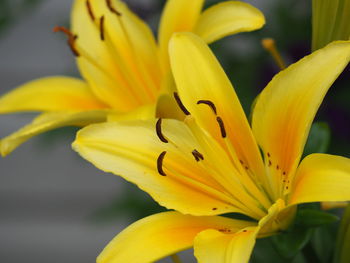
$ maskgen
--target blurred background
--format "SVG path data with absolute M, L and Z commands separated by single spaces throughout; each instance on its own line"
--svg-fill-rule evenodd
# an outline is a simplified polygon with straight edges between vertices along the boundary
M 145 194 L 116 176 L 112 176 L 101 172 L 83 160 L 69 147 L 74 138 L 77 128 L 64 128 L 38 136 L 26 143 L 6 158 L 0 158 L 1 175 L 0 180 L 0 260 L 5 263 L 32 262 L 68 263 L 73 262 L 94 262 L 101 249 L 122 229 L 135 220 L 162 210 Z M 51 32 L 55 25 L 68 25 L 72 0 L 0 0 L 0 95 L 29 80 L 52 75 L 79 75 L 72 55 L 66 44 L 64 36 Z M 294 62 L 310 52 L 311 38 L 311 1 L 300 0 L 292 1 L 264 0 L 245 1 L 261 9 L 268 20 L 264 29 L 254 33 L 244 33 L 221 40 L 212 47 L 231 79 L 248 115 L 252 101 L 278 70 L 270 56 L 261 46 L 260 42 L 263 37 L 273 37 L 287 64 Z M 350 93 L 349 87 L 344 84 L 349 77 L 348 67 L 331 90 L 322 106 L 316 120 L 328 123 L 329 127 L 323 124 L 313 129 L 323 129 L 328 137 L 331 130 L 331 140 L 323 148 L 329 147 L 328 152 L 349 157 L 350 135 L 350 108 L 348 104 Z M 156 31 L 164 0 L 126 0 L 130 7 L 150 24 Z M 0 137 L 4 137 L 30 121 L 34 114 L 12 114 L 0 116 Z M 258 249 L 252 260 L 260 258 Z M 206 5 L 211 5 L 218 1 L 206 1 Z M 186 262 L 195 262 L 188 255 Z

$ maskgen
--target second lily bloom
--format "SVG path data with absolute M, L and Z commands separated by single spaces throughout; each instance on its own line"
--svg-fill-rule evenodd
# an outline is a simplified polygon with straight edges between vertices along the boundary
M 213 6 L 202 12 L 204 0 L 168 0 L 161 18 L 157 43 L 149 27 L 139 18 L 122 2 L 118 0 L 75 0 L 72 13 L 72 24 L 71 31 L 62 27 L 57 27 L 54 31 L 61 31 L 67 35 L 69 45 L 76 58 L 77 63 L 84 80 L 60 76 L 44 78 L 30 82 L 1 97 L 0 102 L 0 114 L 25 111 L 38 111 L 43 113 L 30 124 L 0 141 L 0 151 L 1 155 L 7 155 L 23 142 L 40 133 L 63 126 L 81 126 L 110 119 L 140 119 L 158 116 L 178 117 L 178 113 L 175 107 L 168 106 L 173 102 L 169 94 L 175 90 L 170 70 L 167 50 L 169 39 L 174 32 L 190 31 L 200 35 L 208 44 L 225 36 L 240 32 L 256 30 L 262 27 L 265 22 L 264 17 L 259 10 L 245 3 L 236 1 L 227 1 Z

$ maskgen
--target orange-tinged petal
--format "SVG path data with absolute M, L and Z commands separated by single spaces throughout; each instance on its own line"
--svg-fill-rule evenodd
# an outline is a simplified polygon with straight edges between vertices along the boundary
M 253 114 L 253 130 L 256 137 L 266 156 L 270 159 L 272 167 L 278 167 L 280 171 L 292 174 L 299 162 L 308 134 L 311 125 L 318 108 L 329 88 L 348 63 L 350 58 L 350 42 L 334 42 L 293 64 L 286 69 L 277 74 L 259 96 L 256 103 Z
M 169 49 L 173 74 L 182 100 L 185 105 L 201 127 L 207 130 L 219 143 L 224 144 L 222 132 L 216 116 L 222 117 L 221 118 L 227 134 L 227 138 L 233 146 L 239 159 L 244 163 L 246 167 L 259 177 L 262 178 L 263 172 L 263 167 L 260 153 L 243 110 L 235 92 L 229 80 L 217 60 L 208 47 L 200 38 L 190 33 L 177 33 L 172 38 Z M 206 105 L 198 105 L 199 100 L 207 100 L 212 102 L 216 108 L 217 116 L 215 114 L 211 108 Z
M 161 18 L 159 27 L 159 31 L 158 42 L 159 40 L 161 58 L 163 63 L 163 67 L 167 68 L 169 67 L 168 50 L 168 44 L 171 37 L 173 33 L 178 32 L 189 32 L 193 30 L 197 22 L 201 12 L 204 0 L 168 0 L 165 5 Z
M 66 111 L 99 109 L 106 108 L 106 106 L 96 98 L 90 90 L 88 85 L 83 81 L 78 79 L 67 77 L 47 77 L 31 81 L 21 86 L 6 94 L 0 98 L 0 113 L 6 113 L 24 111 L 54 111 L 61 110 Z
M 182 122 L 174 120 L 162 120 L 157 130 L 156 120 L 150 121 L 128 121 L 115 123 L 111 122 L 98 125 L 91 125 L 79 131 L 77 138 L 72 147 L 86 159 L 102 170 L 119 175 L 136 184 L 143 190 L 149 193 L 160 204 L 170 209 L 174 209 L 186 214 L 199 215 L 212 215 L 238 211 L 248 214 L 245 209 L 248 204 L 259 211 L 256 207 L 250 204 L 254 201 L 240 194 L 241 200 L 234 199 L 222 185 L 224 181 L 233 186 L 232 192 L 242 192 L 243 188 L 233 178 L 228 179 L 232 174 L 225 174 L 203 163 L 211 161 L 202 148 L 187 126 Z M 259 217 L 254 213 L 252 216 Z M 215 153 L 221 156 L 220 152 Z
M 311 154 L 304 159 L 297 171 L 296 176 L 289 203 L 292 204 L 296 204 L 309 202 L 340 201 L 350 201 L 350 159 L 343 157 L 325 154 Z
M 265 21 L 263 14 L 256 8 L 246 3 L 237 1 L 227 1 L 215 5 L 205 10 L 201 15 L 195 27 L 193 32 L 200 36 L 206 43 L 211 43 L 223 37 L 241 32 L 247 32 L 259 29 L 264 25 Z
M 56 112 L 44 113 L 36 117 L 32 123 L 25 126 L 14 133 L 0 140 L 0 152 L 2 156 L 6 156 L 23 143 L 33 137 L 44 132 L 58 128 L 68 126 L 83 126 L 92 123 L 106 121 L 107 117 L 107 111 L 101 110 L 93 110 L 95 111 L 73 112 Z
M 122 262 L 143 263 L 154 262 L 162 258 L 186 249 L 192 247 L 195 236 L 200 232 L 207 229 L 216 229 L 222 231 L 229 231 L 234 232 L 253 224 L 250 222 L 215 216 L 209 217 L 195 217 L 187 215 L 183 215 L 177 212 L 164 212 L 144 218 L 131 225 L 115 237 L 102 252 L 97 259 L 97 263 L 116 263 Z M 211 261 L 215 263 L 220 261 Z
M 236 233 L 232 234 L 223 233 L 219 231 L 210 229 L 203 231 L 196 236 L 194 243 L 194 252 L 196 257 L 200 263 L 211 263 L 215 262 L 226 263 L 247 263 L 249 259 L 255 244 L 256 238 L 260 227 L 248 227 L 243 229 Z

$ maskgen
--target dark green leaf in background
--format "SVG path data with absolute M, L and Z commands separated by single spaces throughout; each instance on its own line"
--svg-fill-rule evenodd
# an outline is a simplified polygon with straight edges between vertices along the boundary
M 297 214 L 295 224 L 299 226 L 307 228 L 312 227 L 317 227 L 336 222 L 339 220 L 339 217 L 333 214 L 324 211 L 311 209 L 299 209 L 298 213 Z
M 279 255 L 286 259 L 293 259 L 304 247 L 309 241 L 311 237 L 312 233 L 312 230 L 308 228 L 299 227 L 295 227 L 284 233 L 277 235 L 271 237 L 273 243 Z
M 329 146 L 331 134 L 330 129 L 327 123 L 323 122 L 315 122 L 312 126 L 309 135 L 304 151 L 304 156 L 306 156 L 312 153 L 323 153 L 327 152 Z

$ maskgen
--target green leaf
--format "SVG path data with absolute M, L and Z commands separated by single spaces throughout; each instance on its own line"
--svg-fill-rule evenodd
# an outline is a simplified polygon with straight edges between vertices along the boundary
M 304 247 L 309 241 L 311 237 L 312 233 L 312 229 L 309 229 L 301 227 L 293 227 L 293 228 L 288 231 L 289 232 L 282 233 L 278 235 L 272 236 L 271 239 L 274 245 L 277 252 L 283 257 L 287 259 L 290 259 L 296 256 Z
M 320 263 L 325 263 L 330 262 L 331 257 L 334 250 L 335 241 L 336 237 L 336 224 L 333 224 L 321 227 L 315 229 L 313 235 L 311 239 L 311 244 L 317 256 L 320 261 Z
M 277 252 L 271 240 L 271 238 L 264 238 L 260 239 L 257 239 L 256 244 L 254 248 L 253 253 L 249 262 L 252 263 L 272 262 L 275 263 L 284 263 L 286 262 L 285 258 L 281 257 Z
M 299 209 L 297 213 L 295 224 L 299 226 L 306 227 L 317 227 L 336 222 L 339 220 L 339 217 L 337 216 L 324 211 L 317 210 L 311 209 Z
M 304 156 L 306 156 L 313 153 L 325 153 L 328 149 L 330 141 L 331 135 L 330 129 L 327 123 L 323 122 L 317 122 L 312 125 L 306 145 L 304 151 Z

